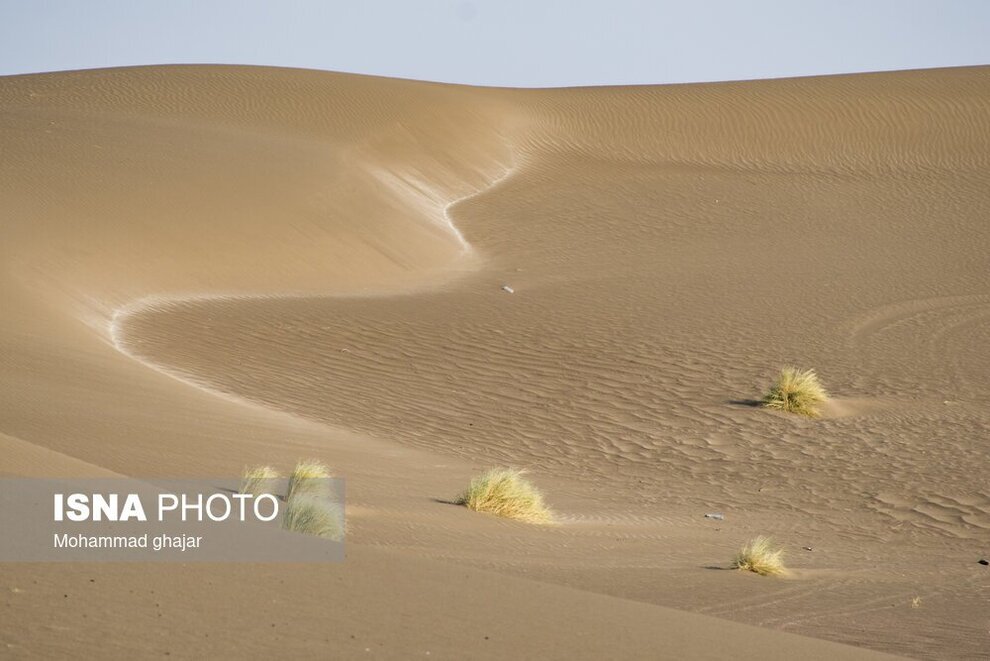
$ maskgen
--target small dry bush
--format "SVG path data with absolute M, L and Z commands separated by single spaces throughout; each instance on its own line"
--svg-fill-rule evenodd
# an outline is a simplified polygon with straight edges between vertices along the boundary
M 763 576 L 777 576 L 787 573 L 782 559 L 783 550 L 774 548 L 770 539 L 763 536 L 758 536 L 742 547 L 733 560 L 732 566 L 738 570 L 750 571 Z
M 763 399 L 763 403 L 765 407 L 815 418 L 820 416 L 820 405 L 827 401 L 828 395 L 821 384 L 815 371 L 810 369 L 802 371 L 792 367 L 785 367 L 781 371 L 777 379 Z
M 287 501 L 283 517 L 283 528 L 290 531 L 311 535 L 336 541 L 342 541 L 344 535 L 345 525 L 342 509 L 334 502 L 324 497 L 305 495 L 297 495 Z
M 298 462 L 290 475 L 286 499 L 291 501 L 294 497 L 303 496 L 330 497 L 332 489 L 330 481 L 331 475 L 330 469 L 322 462 L 310 459 Z
M 526 480 L 521 471 L 507 468 L 493 468 L 472 479 L 467 489 L 456 502 L 473 510 L 530 523 L 548 523 L 552 521 L 552 513 L 545 504 L 541 492 Z
M 243 494 L 250 494 L 256 496 L 267 494 L 275 495 L 278 480 L 281 476 L 275 468 L 266 465 L 246 468 L 243 474 L 239 491 Z

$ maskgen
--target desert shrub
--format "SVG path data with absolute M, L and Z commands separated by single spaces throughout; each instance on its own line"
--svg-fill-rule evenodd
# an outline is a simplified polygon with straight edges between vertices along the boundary
M 317 496 L 297 494 L 286 502 L 282 523 L 284 529 L 295 532 L 339 541 L 343 539 L 345 527 L 343 513 L 339 505 L 328 498 Z
M 820 416 L 820 405 L 827 401 L 828 396 L 820 382 L 816 373 L 812 369 L 801 371 L 791 367 L 785 367 L 780 372 L 777 379 L 763 399 L 763 405 L 768 408 L 784 411 L 815 418 Z
M 277 470 L 270 466 L 266 465 L 246 468 L 243 474 L 239 492 L 245 494 L 250 494 L 256 496 L 264 494 L 270 494 L 274 495 L 277 485 L 276 481 L 281 477 Z
M 322 462 L 310 459 L 298 462 L 290 475 L 286 499 L 291 500 L 297 496 L 307 496 L 330 497 L 332 489 L 330 481 L 331 475 L 330 469 Z
M 470 509 L 530 523 L 549 523 L 552 519 L 552 513 L 544 503 L 542 494 L 524 478 L 521 471 L 508 468 L 493 468 L 472 479 L 467 489 L 456 502 Z
M 737 569 L 745 571 L 750 571 L 763 576 L 774 576 L 786 573 L 786 569 L 783 563 L 783 550 L 774 548 L 770 539 L 763 536 L 758 536 L 741 548 L 733 560 L 732 566 Z

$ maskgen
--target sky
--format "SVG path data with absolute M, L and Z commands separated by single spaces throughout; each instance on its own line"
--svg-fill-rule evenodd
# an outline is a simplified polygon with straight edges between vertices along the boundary
M 253 64 L 309 68 L 468 84 L 525 87 L 696 82 L 983 64 L 990 64 L 990 0 L 350 0 L 0 0 L 0 75 L 143 64 L 190 63 Z

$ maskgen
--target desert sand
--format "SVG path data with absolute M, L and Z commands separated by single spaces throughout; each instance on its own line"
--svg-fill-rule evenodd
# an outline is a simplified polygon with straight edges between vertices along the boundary
M 7 658 L 251 658 L 281 653 L 302 658 L 880 658 L 883 653 L 928 659 L 981 659 L 990 652 L 990 570 L 976 562 L 990 553 L 990 67 L 695 85 L 529 90 L 477 88 L 312 71 L 226 66 L 164 66 L 0 77 L 0 349 L 0 475 L 237 476 L 245 465 L 321 458 L 348 481 L 348 560 L 339 564 L 0 564 L 0 656 Z M 473 474 L 494 464 L 525 468 L 559 515 L 556 526 L 527 526 L 449 505 Z M 823 419 L 811 420 L 755 407 L 779 367 L 814 367 L 834 397 Z M 768 578 L 726 569 L 737 547 L 760 533 L 770 535 L 787 551 L 788 578 Z

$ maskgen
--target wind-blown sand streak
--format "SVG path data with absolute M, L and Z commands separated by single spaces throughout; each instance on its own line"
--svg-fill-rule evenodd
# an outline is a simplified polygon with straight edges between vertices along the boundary
M 917 657 L 978 659 L 988 644 L 982 613 L 990 578 L 975 561 L 990 538 L 985 360 L 990 150 L 990 68 L 977 68 L 708 85 L 542 90 L 481 89 L 325 73 L 244 67 L 148 67 L 0 78 L 0 198 L 4 214 L 0 275 L 4 474 L 113 472 L 135 476 L 238 475 L 243 465 L 319 457 L 347 476 L 352 529 L 349 562 L 317 574 L 295 567 L 218 567 L 200 573 L 164 566 L 151 577 L 122 568 L 3 567 L 4 580 L 20 590 L 0 633 L 14 651 L 128 656 L 166 650 L 143 633 L 120 638 L 54 598 L 68 590 L 103 609 L 102 621 L 125 631 L 184 631 L 169 643 L 173 655 L 269 649 L 407 657 L 411 655 L 685 657 L 866 656 L 868 652 L 781 634 L 784 630 Z M 527 467 L 562 522 L 551 529 L 524 528 L 445 505 L 478 470 L 494 462 Z M 751 407 L 781 364 L 815 367 L 837 400 L 821 421 L 798 420 Z M 720 571 L 744 540 L 768 533 L 788 549 L 791 580 L 771 580 Z M 244 586 L 272 600 L 292 592 L 291 617 L 272 623 L 260 611 L 221 628 L 205 611 L 219 599 L 245 603 Z M 779 631 L 745 628 L 662 607 L 714 614 Z M 71 630 L 53 641 L 42 625 L 56 616 Z M 492 594 L 483 618 L 466 616 L 479 594 Z M 701 518 L 708 511 L 725 511 L 724 522 Z M 349 608 L 327 610 L 331 593 Z

